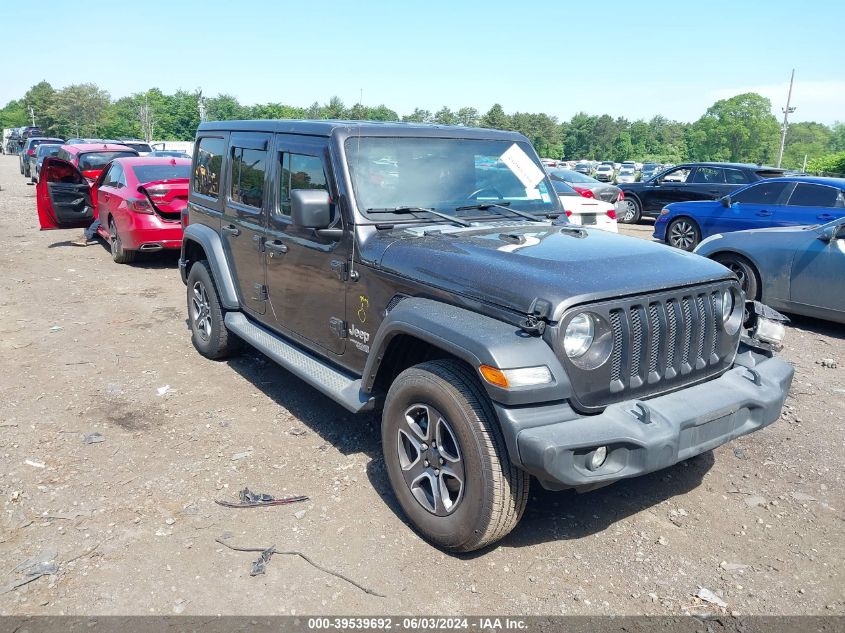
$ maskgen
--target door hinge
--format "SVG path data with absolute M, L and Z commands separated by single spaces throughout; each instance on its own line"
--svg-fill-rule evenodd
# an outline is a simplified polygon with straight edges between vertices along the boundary
M 267 286 L 259 283 L 255 283 L 253 287 L 253 292 L 252 299 L 256 301 L 263 301 L 268 299 L 268 293 Z
M 331 269 L 337 278 L 344 281 L 348 278 L 348 270 L 347 265 L 345 261 L 337 260 L 331 260 Z
M 330 318 L 329 326 L 331 330 L 337 338 L 342 339 L 347 338 L 347 331 L 346 324 L 343 320 L 336 317 Z

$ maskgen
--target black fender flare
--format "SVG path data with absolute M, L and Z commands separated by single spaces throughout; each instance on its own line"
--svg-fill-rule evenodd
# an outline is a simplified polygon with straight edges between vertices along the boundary
M 183 281 L 186 280 L 188 262 L 186 258 L 187 245 L 192 242 L 198 244 L 204 251 L 211 270 L 221 303 L 226 310 L 240 310 L 240 304 L 235 283 L 230 270 L 220 236 L 214 229 L 202 224 L 190 224 L 184 229 L 180 265 L 183 272 Z
M 382 361 L 390 343 L 398 335 L 408 335 L 426 342 L 464 361 L 471 366 L 492 400 L 505 405 L 518 405 L 567 400 L 571 395 L 571 386 L 564 368 L 547 342 L 540 337 L 529 335 L 515 325 L 456 306 L 425 298 L 411 297 L 401 301 L 388 314 L 375 334 L 364 370 L 362 388 L 366 393 L 372 390 Z M 544 385 L 504 389 L 486 382 L 480 375 L 479 367 L 484 364 L 503 369 L 510 369 L 545 365 L 551 372 L 553 382 Z

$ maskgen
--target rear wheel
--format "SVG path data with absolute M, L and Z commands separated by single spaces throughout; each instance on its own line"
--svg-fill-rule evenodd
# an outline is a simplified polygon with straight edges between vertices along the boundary
M 638 199 L 632 196 L 626 196 L 623 202 L 624 205 L 623 212 L 619 218 L 619 221 L 626 224 L 634 224 L 639 222 L 642 216 L 642 208 Z
M 109 219 L 109 225 L 110 243 L 112 259 L 115 263 L 124 264 L 128 264 L 135 260 L 138 251 L 124 249 L 122 241 L 113 219 Z
M 444 549 L 464 552 L 479 549 L 502 538 L 516 526 L 526 508 L 529 486 L 529 476 L 511 464 L 501 431 L 489 401 L 477 379 L 468 367 L 455 360 L 438 360 L 420 364 L 403 371 L 391 385 L 385 404 L 382 421 L 382 440 L 385 463 L 391 485 L 403 510 L 413 525 L 427 540 Z
M 754 265 L 746 258 L 740 255 L 732 253 L 722 253 L 714 256 L 713 259 L 726 267 L 736 275 L 748 300 L 759 300 L 760 296 L 760 280 L 759 275 Z
M 691 251 L 696 247 L 701 240 L 701 233 L 697 223 L 689 218 L 683 217 L 672 221 L 667 228 L 666 237 L 667 243 L 682 250 Z
M 187 306 L 193 345 L 203 356 L 212 359 L 220 359 L 231 355 L 240 349 L 240 341 L 226 329 L 224 322 L 224 312 L 206 260 L 202 260 L 193 264 L 188 275 L 187 286 Z

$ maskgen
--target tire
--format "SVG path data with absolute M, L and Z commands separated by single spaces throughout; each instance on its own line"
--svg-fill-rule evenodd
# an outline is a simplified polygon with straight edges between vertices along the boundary
M 219 297 L 206 260 L 201 260 L 194 263 L 190 270 L 187 281 L 187 299 L 188 319 L 192 334 L 191 340 L 198 352 L 209 359 L 221 359 L 235 354 L 240 348 L 240 340 L 226 329 L 224 322 L 225 313 L 220 302 Z
M 618 218 L 618 221 L 625 224 L 635 224 L 639 222 L 642 216 L 642 207 L 640 201 L 632 195 L 625 197 L 624 201 L 623 201 L 627 208 L 625 212 Z
M 669 224 L 666 231 L 666 243 L 676 248 L 690 252 L 696 247 L 701 240 L 701 232 L 699 227 L 695 221 L 687 217 L 682 217 L 672 220 Z
M 761 287 L 761 283 L 759 274 L 754 265 L 746 258 L 740 255 L 732 253 L 721 253 L 713 256 L 712 258 L 732 271 L 737 277 L 746 295 L 746 300 L 759 300 L 761 295 L 760 291 Z
M 110 246 L 112 258 L 115 263 L 126 264 L 133 262 L 137 255 L 137 251 L 124 249 L 122 243 L 122 241 L 116 227 L 114 220 L 110 218 L 109 221 Z
M 392 488 L 404 512 L 417 531 L 435 546 L 451 551 L 466 552 L 482 548 L 504 537 L 517 525 L 526 507 L 530 480 L 528 474 L 511 464 L 503 437 L 492 407 L 477 378 L 467 366 L 455 360 L 435 360 L 414 366 L 402 372 L 391 385 L 385 403 L 382 420 L 382 444 L 386 468 Z

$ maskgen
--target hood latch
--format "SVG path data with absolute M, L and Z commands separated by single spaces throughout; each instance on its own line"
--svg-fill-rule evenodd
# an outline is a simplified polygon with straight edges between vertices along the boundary
M 520 323 L 520 328 L 525 332 L 532 335 L 540 336 L 544 333 L 551 311 L 551 305 L 546 299 L 534 298 L 529 309 L 529 314 Z

